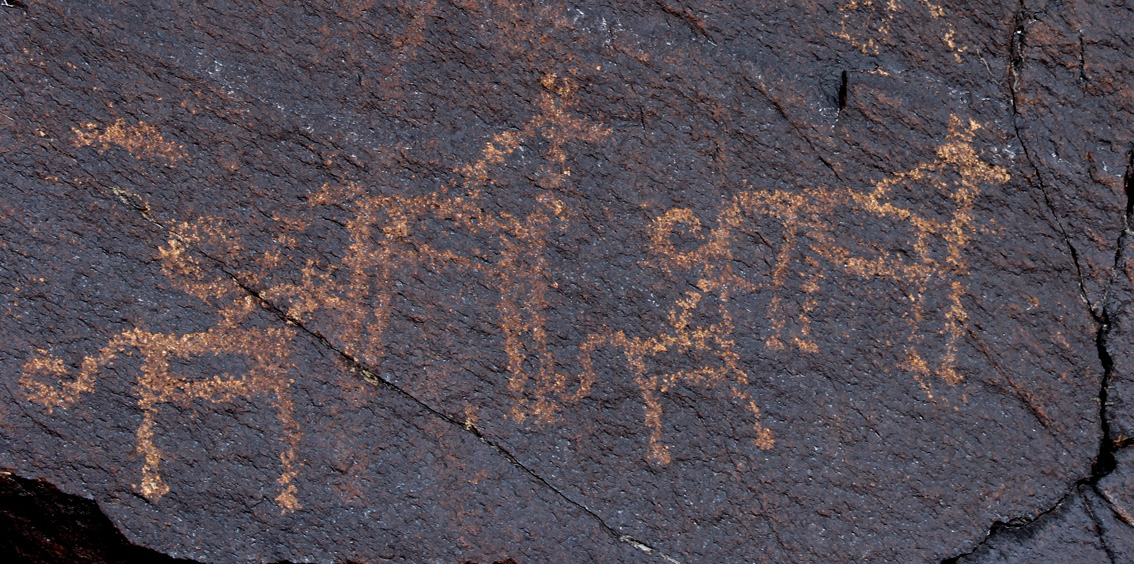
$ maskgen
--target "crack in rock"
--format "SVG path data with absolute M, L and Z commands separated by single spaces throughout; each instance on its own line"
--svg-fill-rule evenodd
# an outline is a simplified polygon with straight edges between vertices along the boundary
M 1098 304 L 1091 304 L 1087 293 L 1085 279 L 1078 251 L 1056 210 L 1047 185 L 1044 180 L 1039 166 L 1021 131 L 1018 102 L 1019 68 L 1024 62 L 1024 52 L 1026 45 L 1027 24 L 1038 22 L 1033 13 L 1028 15 L 1025 2 L 1021 0 L 1020 9 L 1014 18 L 1014 25 L 1010 42 L 1011 48 L 1008 73 L 1009 103 L 1012 113 L 1012 123 L 1015 135 L 1025 155 L 1025 159 L 1035 175 L 1035 185 L 1041 192 L 1044 202 L 1070 253 L 1077 275 L 1081 298 L 1088 307 L 1089 312 L 1096 321 L 1101 323 L 1101 312 L 1105 298 Z
M 1112 325 L 1108 304 L 1109 290 L 1125 256 L 1124 247 L 1131 232 L 1130 227 L 1134 211 L 1134 150 L 1130 155 L 1130 160 L 1124 179 L 1126 202 L 1123 220 L 1123 229 L 1116 243 L 1116 252 L 1109 282 L 1099 303 L 1091 304 L 1088 298 L 1077 251 L 1055 209 L 1041 174 L 1020 128 L 1018 106 L 1019 66 L 1023 63 L 1027 24 L 1037 21 L 1033 14 L 1028 13 L 1025 1 L 1021 0 L 1015 17 L 1011 40 L 1012 52 L 1010 57 L 1008 78 L 1013 125 L 1017 139 L 1023 149 L 1026 159 L 1034 172 L 1036 181 L 1033 185 L 1039 188 L 1056 225 L 1063 236 L 1076 269 L 1081 296 L 1097 325 L 1096 348 L 1103 374 L 1098 395 L 1098 414 L 1101 430 L 1099 447 L 1092 462 L 1089 476 L 1075 481 L 1053 506 L 1028 519 L 994 523 L 985 537 L 968 552 L 943 560 L 941 564 L 954 564 L 978 551 L 1005 531 L 1025 529 L 1060 508 L 1076 494 L 1081 487 L 1086 486 L 1097 492 L 1122 522 L 1127 522 L 1115 509 L 1109 499 L 1098 490 L 1098 482 L 1116 469 L 1116 452 L 1134 443 L 1134 439 L 1114 437 L 1107 415 L 1108 397 L 1111 379 L 1114 371 L 1114 362 L 1107 347 L 1107 342 Z M 1089 514 L 1096 523 L 1096 528 L 1105 551 L 1112 562 L 1117 562 L 1115 554 L 1102 537 L 1102 531 L 1093 512 L 1088 508 Z

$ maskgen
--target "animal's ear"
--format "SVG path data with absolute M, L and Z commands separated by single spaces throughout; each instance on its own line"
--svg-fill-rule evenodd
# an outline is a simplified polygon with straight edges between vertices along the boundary
M 225 227 L 222 219 L 213 217 L 203 217 L 194 222 L 183 222 L 174 227 L 166 244 L 158 248 L 163 270 L 177 288 L 206 302 L 225 298 L 240 292 L 239 287 L 223 269 L 224 265 L 235 265 L 241 251 L 236 233 Z

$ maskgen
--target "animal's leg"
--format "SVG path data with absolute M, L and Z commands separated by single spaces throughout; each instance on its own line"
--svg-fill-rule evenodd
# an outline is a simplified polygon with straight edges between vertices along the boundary
M 150 501 L 155 502 L 171 490 L 162 479 L 160 473 L 161 452 L 157 448 L 154 442 L 154 429 L 157 406 L 152 400 L 144 399 L 140 402 L 143 412 L 143 421 L 136 431 L 137 443 L 137 449 L 144 459 L 141 483 L 134 486 Z
M 659 396 L 659 384 L 657 376 L 645 378 L 640 376 L 639 383 L 643 396 L 645 413 L 645 424 L 650 431 L 649 445 L 650 449 L 649 457 L 652 462 L 661 465 L 669 464 L 671 460 L 668 447 L 664 442 L 662 436 L 662 416 L 663 412 Z
M 301 436 L 298 425 L 294 417 L 294 405 L 290 396 L 290 380 L 283 380 L 278 382 L 275 388 L 275 400 L 279 421 L 283 427 L 286 447 L 280 453 L 282 471 L 277 483 L 281 486 L 282 490 L 275 500 L 281 511 L 281 515 L 303 508 L 296 497 L 297 487 L 292 482 L 298 474 L 296 450 Z
M 753 428 L 756 434 L 754 441 L 757 447 L 763 450 L 768 450 L 774 447 L 775 441 L 772 432 L 761 424 L 761 418 L 762 412 L 753 399 L 750 394 L 738 387 L 741 382 L 735 382 L 730 385 L 733 393 L 733 397 L 743 402 L 747 410 L 751 413 Z M 742 382 L 747 383 L 746 377 Z

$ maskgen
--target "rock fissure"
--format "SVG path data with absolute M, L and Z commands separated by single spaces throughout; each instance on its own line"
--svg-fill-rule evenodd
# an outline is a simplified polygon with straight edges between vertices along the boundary
M 1012 113 L 1012 123 L 1014 134 L 1024 153 L 1025 159 L 1032 170 L 1035 180 L 1033 184 L 1042 194 L 1044 203 L 1067 247 L 1077 276 L 1081 298 L 1088 307 L 1089 312 L 1096 322 L 1102 323 L 1102 303 L 1091 304 L 1086 287 L 1085 278 L 1079 254 L 1054 204 L 1048 187 L 1030 148 L 1022 132 L 1018 102 L 1019 90 L 1019 69 L 1025 61 L 1024 52 L 1026 45 L 1027 26 L 1038 21 L 1035 16 L 1027 11 L 1025 2 L 1021 0 L 1020 8 L 1014 19 L 1014 26 L 1010 42 L 1011 48 L 1008 73 L 1009 103 Z
M 1095 533 L 1103 550 L 1112 564 L 1117 564 L 1118 560 L 1113 549 L 1107 540 L 1103 526 L 1091 505 L 1085 503 L 1085 510 L 1093 525 Z
M 1107 506 L 1109 508 L 1112 515 L 1121 522 L 1129 526 L 1134 527 L 1134 521 L 1132 521 L 1128 515 L 1118 509 L 1108 494 L 1095 483 L 1092 487 L 1094 491 L 1098 496 Z M 1118 448 L 1115 450 L 1121 450 L 1126 447 L 1124 446 Z
M 1003 530 L 1023 530 L 1056 510 L 1074 496 L 1080 487 L 1087 486 L 1097 492 L 1120 521 L 1130 524 L 1127 518 L 1115 509 L 1110 499 L 1098 490 L 1098 482 L 1116 469 L 1116 455 L 1118 451 L 1134 445 L 1134 438 L 1114 437 L 1108 418 L 1107 409 L 1110 383 L 1115 365 L 1107 348 L 1107 340 L 1111 327 L 1109 310 L 1104 307 L 1099 316 L 1096 344 L 1103 375 L 1098 396 L 1100 426 L 1102 431 L 1098 450 L 1092 462 L 1089 476 L 1075 481 L 1056 504 L 1032 518 L 1018 522 L 995 522 L 983 540 L 966 553 L 944 560 L 941 564 L 954 564 L 977 551 Z M 1124 257 L 1123 248 L 1130 233 L 1129 226 L 1134 206 L 1134 179 L 1130 179 L 1134 171 L 1134 163 L 1126 174 L 1127 199 L 1125 223 L 1126 227 L 1119 238 L 1114 267 L 1116 271 Z M 1113 561 L 1114 557 L 1108 547 L 1107 552 Z
M 1114 438 L 1107 415 L 1108 396 L 1114 363 L 1107 347 L 1107 340 L 1112 326 L 1107 301 L 1108 295 L 1106 291 L 1098 304 L 1091 304 L 1088 297 L 1078 253 L 1055 208 L 1044 180 L 1021 129 L 1018 105 L 1019 67 L 1023 64 L 1027 25 L 1036 21 L 1035 15 L 1029 13 L 1025 1 L 1021 0 L 1015 16 L 1011 42 L 1012 52 L 1010 57 L 1008 82 L 1014 132 L 1036 179 L 1033 185 L 1043 194 L 1044 202 L 1065 242 L 1076 270 L 1081 297 L 1097 327 L 1096 336 L 1096 348 L 1102 374 L 1098 396 L 1098 413 L 1101 429 L 1099 446 L 1091 464 L 1089 476 L 1076 480 L 1053 506 L 1026 520 L 994 523 L 985 537 L 969 551 L 942 561 L 942 564 L 954 564 L 975 553 L 1004 531 L 1025 529 L 1062 506 L 1075 495 L 1080 487 L 1087 486 L 1096 491 L 1098 482 L 1115 470 L 1117 451 L 1134 443 L 1134 439 Z M 1134 151 L 1132 151 L 1124 180 L 1124 188 L 1126 199 L 1123 222 L 1124 229 L 1116 242 L 1115 256 L 1110 278 L 1112 283 L 1124 257 L 1123 249 L 1130 231 L 1131 218 L 1134 213 Z M 1102 537 L 1102 530 L 1094 513 L 1088 507 L 1087 511 L 1093 521 L 1105 551 L 1112 562 L 1117 562 L 1113 551 Z M 1115 509 L 1108 498 L 1099 493 L 1121 522 L 1128 522 Z M 1080 48 L 1083 41 L 1080 35 Z
M 509 451 L 480 431 L 475 425 L 461 421 L 432 406 L 393 383 L 377 375 L 376 371 L 368 367 L 360 360 L 351 356 L 335 346 L 319 332 L 312 330 L 263 297 L 262 293 L 247 285 L 231 272 L 218 260 L 205 254 L 201 254 L 212 261 L 242 289 L 282 321 L 299 329 L 333 352 L 350 365 L 368 382 L 393 392 L 414 403 L 431 415 L 471 434 L 512 465 L 555 494 L 593 519 L 607 533 L 618 540 L 674 564 L 680 564 L 679 561 L 656 548 L 629 535 L 622 534 L 604 521 L 599 515 L 585 505 L 571 498 L 521 462 Z
M 679 19 L 698 35 L 702 37 L 710 44 L 716 45 L 712 38 L 702 23 L 684 6 L 679 2 L 677 7 L 670 6 L 665 0 L 656 0 L 657 6 L 664 12 L 669 15 Z
M 1115 437 L 1111 428 L 1107 412 L 1109 389 L 1114 370 L 1114 361 L 1107 347 L 1107 343 L 1112 325 L 1111 320 L 1112 313 L 1108 303 L 1104 303 L 1096 343 L 1100 362 L 1103 368 L 1103 376 L 1099 394 L 1099 414 L 1102 433 L 1098 454 L 1092 466 L 1092 485 L 1115 469 L 1116 463 L 1116 454 L 1119 449 L 1134 443 L 1134 439 L 1119 437 Z M 1128 238 L 1131 234 L 1131 221 L 1134 216 L 1134 149 L 1128 154 L 1128 165 L 1123 178 L 1123 186 L 1126 199 L 1123 222 L 1123 230 L 1116 243 L 1115 256 L 1108 287 L 1113 284 L 1125 258 L 1125 248 Z
M 1056 511 L 1074 496 L 1078 487 L 1088 480 L 1078 480 L 1065 492 L 1055 504 L 1031 518 L 1025 519 L 1013 519 L 1008 522 L 997 521 L 993 523 L 985 537 L 969 550 L 961 554 L 942 560 L 941 564 L 958 564 L 963 559 L 974 554 L 986 545 L 990 540 L 1006 531 L 1014 531 L 1024 529 Z

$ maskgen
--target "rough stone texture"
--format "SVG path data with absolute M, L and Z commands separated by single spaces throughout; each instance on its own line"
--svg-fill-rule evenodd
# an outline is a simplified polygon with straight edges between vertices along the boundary
M 1130 556 L 1121 511 L 1130 420 L 1130 284 L 1121 250 L 1129 212 L 1134 12 L 1126 5 L 891 2 L 753 3 L 658 1 L 563 4 L 492 2 L 39 2 L 0 11 L 0 168 L 5 187 L 0 193 L 0 468 L 93 499 L 131 543 L 177 557 L 203 561 L 612 562 L 921 562 L 1035 559 L 1075 547 L 1083 561 Z
M 1134 131 L 1129 125 L 1134 117 L 1134 61 L 1129 57 L 1134 10 L 1127 2 L 1022 2 L 1013 37 L 1011 78 L 1016 123 L 1028 162 L 1034 166 L 1032 185 L 1042 191 L 1077 258 L 1085 293 L 1094 311 L 1101 313 L 1114 262 L 1117 241 L 1124 227 L 1127 196 L 1121 179 L 1128 166 Z
M 1106 500 L 1114 517 L 1130 526 L 1134 526 L 1134 452 L 1129 449 L 1124 449 L 1117 454 L 1117 465 L 1115 471 L 1099 480 L 1097 490 L 1102 499 Z
M 1025 527 L 1005 527 L 995 529 L 989 540 L 974 552 L 952 561 L 961 564 L 1006 564 L 1061 561 L 1088 564 L 1111 564 L 1125 560 L 1134 540 L 1134 531 L 1129 526 L 1115 521 L 1101 498 L 1087 487 L 1078 488 L 1057 506 Z
M 1116 256 L 1114 274 L 1108 294 L 1106 313 L 1107 327 L 1104 344 L 1108 360 L 1113 365 L 1108 378 L 1106 419 L 1110 439 L 1119 446 L 1128 446 L 1134 436 L 1134 251 L 1134 241 L 1130 238 L 1129 222 L 1132 211 L 1128 208 L 1124 235 L 1121 239 L 1121 245 Z M 1134 152 L 1132 152 L 1125 175 L 1124 184 L 1127 192 L 1134 196 Z

